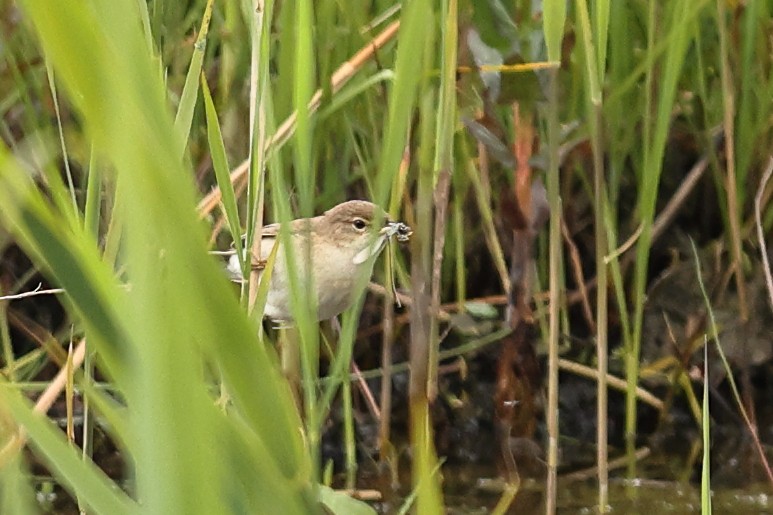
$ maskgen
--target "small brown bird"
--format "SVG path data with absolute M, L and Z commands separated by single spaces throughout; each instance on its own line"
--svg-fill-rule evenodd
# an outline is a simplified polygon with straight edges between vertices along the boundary
M 312 265 L 312 280 L 316 295 L 318 320 L 330 319 L 341 313 L 352 304 L 358 279 L 365 275 L 370 276 L 377 256 L 390 238 L 394 236 L 398 241 L 407 241 L 413 232 L 406 224 L 390 221 L 384 211 L 373 203 L 359 200 L 354 200 L 339 204 L 317 217 L 292 220 L 288 225 L 299 279 L 303 281 L 306 276 L 306 256 L 310 254 Z M 264 314 L 276 321 L 291 321 L 293 317 L 290 305 L 290 290 L 286 257 L 281 245 L 280 224 L 263 226 L 260 256 L 253 256 L 253 269 L 263 270 L 275 244 L 279 241 L 280 245 L 274 262 Z M 238 256 L 234 254 L 230 259 L 227 267 L 232 279 L 236 281 L 243 281 Z M 377 226 L 373 225 L 378 221 L 384 222 Z

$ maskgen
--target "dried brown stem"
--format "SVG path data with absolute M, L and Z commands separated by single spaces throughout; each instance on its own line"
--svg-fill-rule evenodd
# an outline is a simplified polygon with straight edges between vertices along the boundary
M 563 370 L 571 372 L 577 375 L 591 379 L 598 380 L 598 374 L 596 369 L 565 359 L 559 358 L 559 368 Z M 664 403 L 648 391 L 641 387 L 636 387 L 636 397 L 661 412 L 664 408 Z M 607 385 L 625 393 L 627 387 L 626 382 L 617 377 L 607 373 L 606 376 Z
M 572 267 L 572 272 L 578 287 L 579 296 L 583 309 L 584 316 L 592 333 L 596 333 L 596 326 L 589 298 L 589 296 L 582 267 L 581 259 L 576 245 L 570 235 L 566 224 L 562 217 L 560 226 L 563 237 L 569 251 L 570 260 Z
M 443 169 L 439 173 L 434 193 L 435 214 L 434 221 L 433 251 L 431 285 L 431 313 L 440 313 L 441 273 L 445 240 L 445 231 L 447 219 L 447 210 L 451 177 L 449 169 Z M 427 394 L 431 403 L 437 395 L 437 373 L 439 345 L 438 339 L 430 347 Z
M 366 403 L 371 414 L 376 420 L 380 420 L 383 415 L 376 402 L 372 392 L 362 375 L 361 371 L 355 362 L 351 361 L 351 370 L 356 379 L 358 386 L 365 399 Z
M 395 332 L 395 324 L 393 294 L 391 290 L 387 288 L 387 293 L 384 305 L 384 309 L 382 347 L 382 366 L 383 374 L 381 382 L 381 393 L 380 397 L 381 417 L 379 420 L 379 444 L 380 458 L 382 462 L 386 462 L 389 458 L 387 450 L 390 446 L 391 433 L 392 373 L 393 356 L 392 352 Z
M 60 369 L 58 373 L 37 400 L 33 409 L 37 413 L 43 414 L 47 413 L 66 385 L 68 374 L 68 365 L 64 365 Z M 11 436 L 6 444 L 0 451 L 0 462 L 6 462 L 12 453 L 16 452 L 24 446 L 27 440 L 27 434 L 21 426 L 15 435 Z M 73 352 L 70 367 L 73 371 L 80 367 L 85 359 L 86 349 L 86 340 L 82 339 Z

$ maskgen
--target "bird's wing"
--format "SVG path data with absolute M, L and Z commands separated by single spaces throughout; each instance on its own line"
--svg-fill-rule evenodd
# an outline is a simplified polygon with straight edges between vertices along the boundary
M 314 223 L 320 217 L 316 217 L 309 220 L 299 219 L 293 220 L 289 222 L 289 232 L 292 234 L 296 234 L 305 231 L 313 230 Z M 274 238 L 278 237 L 280 231 L 281 225 L 280 223 L 274 223 L 263 226 L 262 231 L 262 237 L 267 238 Z
M 262 231 L 262 237 L 276 237 L 279 233 L 280 228 L 280 224 L 276 223 L 263 226 Z
M 261 236 L 264 238 L 271 238 L 276 237 L 279 233 L 279 228 L 280 224 L 276 223 L 272 224 L 266 225 L 262 227 Z M 241 236 L 243 246 L 246 243 L 246 239 L 247 237 L 246 233 Z

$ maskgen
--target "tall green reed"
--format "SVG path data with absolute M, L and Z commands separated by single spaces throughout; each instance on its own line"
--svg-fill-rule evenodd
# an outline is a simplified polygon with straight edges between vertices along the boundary
M 608 413 L 607 382 L 608 358 L 608 278 L 606 261 L 608 213 L 606 206 L 607 190 L 605 169 L 603 163 L 604 158 L 603 95 L 601 85 L 604 81 L 606 65 L 606 46 L 608 39 L 609 2 L 599 2 L 595 4 L 595 18 L 592 26 L 586 2 L 579 2 L 578 7 L 578 24 L 581 30 L 582 53 L 585 66 L 586 100 L 586 108 L 593 158 L 594 226 L 596 265 L 596 319 L 597 400 L 596 416 L 597 432 L 597 458 L 599 489 L 598 508 L 602 513 L 608 511 L 608 442 L 607 427 Z
M 559 290 L 561 286 L 561 234 L 560 230 L 562 206 L 559 189 L 559 148 L 560 142 L 558 80 L 558 70 L 550 70 L 547 98 L 547 125 L 548 165 L 546 185 L 549 207 L 551 214 L 549 222 L 549 312 L 547 389 L 548 393 L 548 401 L 546 411 L 546 423 L 548 435 L 545 512 L 551 514 L 556 512 L 559 426 L 558 405 L 559 314 Z M 544 24 L 545 42 L 548 61 L 561 61 L 561 47 L 566 19 L 566 4 L 561 1 L 551 1 L 544 4 Z

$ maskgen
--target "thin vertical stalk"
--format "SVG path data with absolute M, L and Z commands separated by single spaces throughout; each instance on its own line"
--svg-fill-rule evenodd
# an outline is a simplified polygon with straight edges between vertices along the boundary
M 455 279 L 456 299 L 459 312 L 465 311 L 466 289 L 466 265 L 464 245 L 465 243 L 464 232 L 463 201 L 463 194 L 459 194 L 459 187 L 455 184 L 455 200 L 452 206 L 452 218 L 453 222 L 455 271 Z M 461 182 L 461 179 L 455 182 Z
M 627 388 L 625 429 L 626 451 L 630 458 L 628 475 L 633 475 L 635 463 L 632 457 L 635 449 L 636 421 L 636 400 L 633 392 L 638 382 L 638 336 L 640 332 L 637 328 L 639 321 L 637 315 L 640 302 L 636 298 L 643 296 L 644 284 L 644 270 L 637 265 L 634 274 L 634 310 L 632 336 L 626 339 L 625 359 Z M 645 97 L 643 122 L 643 139 L 645 147 L 644 169 L 639 176 L 645 176 L 648 170 L 649 150 L 653 128 L 653 86 L 655 67 L 654 61 L 655 57 L 656 9 L 656 2 L 651 2 L 648 9 L 647 22 L 647 50 L 648 60 L 653 63 L 646 69 L 644 93 Z M 647 252 L 640 243 L 641 253 Z M 637 264 L 640 253 L 637 247 Z M 639 179 L 643 183 L 645 179 Z
M 416 208 L 416 228 L 411 248 L 411 278 L 413 302 L 417 309 L 411 310 L 411 329 L 410 352 L 411 373 L 409 390 L 411 443 L 414 451 L 413 467 L 413 480 L 417 493 L 417 512 L 424 514 L 441 513 L 440 487 L 433 473 L 437 461 L 433 443 L 428 391 L 430 348 L 437 337 L 432 331 L 434 324 L 429 310 L 418 306 L 429 306 L 431 291 L 433 196 L 434 173 L 431 149 L 435 140 L 435 127 L 430 121 L 434 116 L 437 98 L 426 71 L 432 69 L 435 50 L 434 32 L 425 30 L 427 26 L 434 24 L 434 14 L 427 3 L 413 0 L 403 10 L 403 28 L 396 66 L 396 72 L 399 80 L 401 57 L 405 67 L 409 61 L 417 61 L 416 52 L 420 51 L 422 67 L 419 71 L 423 78 L 418 84 L 420 93 L 418 172 Z M 401 39 L 410 34 L 416 44 L 412 46 L 403 46 L 411 40 Z
M 303 0 L 296 3 L 295 10 L 295 27 L 294 86 L 293 96 L 295 111 L 297 113 L 294 152 L 295 187 L 298 193 L 301 215 L 305 217 L 313 216 L 314 202 L 315 175 L 312 165 L 312 132 L 309 103 L 312 98 L 315 68 L 313 38 L 313 3 L 309 0 Z
M 381 416 L 379 423 L 379 449 L 380 459 L 383 464 L 391 459 L 390 429 L 392 397 L 392 371 L 393 357 L 392 353 L 394 340 L 394 301 L 392 289 L 387 287 L 384 302 L 384 311 L 382 347 L 382 370 L 380 402 Z M 387 275 L 395 271 L 386 270 Z
M 556 513 L 557 494 L 558 442 L 559 435 L 558 394 L 560 299 L 562 284 L 561 225 L 562 211 L 560 196 L 559 169 L 560 162 L 559 151 L 561 132 L 559 121 L 558 68 L 551 68 L 548 73 L 547 132 L 548 156 L 547 187 L 548 204 L 551 215 L 549 221 L 549 321 L 548 344 L 548 400 L 546 420 L 548 436 L 547 455 L 547 470 L 545 503 L 547 515 L 552 515 Z M 566 3 L 562 0 L 545 0 L 544 5 L 544 31 L 549 61 L 559 61 L 561 57 L 561 42 L 563 37 L 566 14 Z
M 355 437 L 352 401 L 352 390 L 351 381 L 344 379 L 341 383 L 341 390 L 344 431 L 345 479 L 345 488 L 352 491 L 356 486 L 356 479 L 357 467 Z
M 414 481 L 418 494 L 418 513 L 433 513 L 432 505 L 434 504 L 431 486 L 427 480 L 435 461 L 432 450 L 431 425 L 427 387 L 429 376 L 428 369 L 431 343 L 436 336 L 431 333 L 432 324 L 429 310 L 420 308 L 411 310 L 411 331 L 410 354 L 411 371 L 409 392 L 411 419 L 411 440 L 415 454 L 413 467 Z M 414 306 L 430 306 L 432 219 L 432 209 L 433 201 L 431 164 L 420 155 L 427 152 L 420 149 L 419 162 L 420 168 L 418 182 L 416 208 L 416 229 L 411 250 L 411 282 Z M 421 104 L 422 115 L 431 113 L 435 104 L 435 98 L 431 91 L 427 91 Z M 425 115 L 420 137 L 422 141 L 432 141 L 431 128 Z
M 433 401 L 437 394 L 437 386 L 439 339 L 434 336 L 438 331 L 436 314 L 440 309 L 441 271 L 445 239 L 446 217 L 448 202 L 448 195 L 452 175 L 456 110 L 456 96 L 457 38 L 458 34 L 457 23 L 457 0 L 446 0 L 441 7 L 442 36 L 441 45 L 441 80 L 439 96 L 439 108 L 436 120 L 436 132 L 434 168 L 435 198 L 435 227 L 433 241 L 433 254 L 431 292 L 431 316 L 430 333 L 433 337 L 428 358 L 428 367 L 427 390 L 429 399 Z
M 394 291 L 388 287 L 384 303 L 383 335 L 382 344 L 382 375 L 380 400 L 381 414 L 379 421 L 379 443 L 380 459 L 382 463 L 389 461 L 391 475 L 393 482 L 397 482 L 398 471 L 394 453 L 394 448 L 391 444 L 392 371 L 393 359 L 393 348 L 395 337 L 395 328 Z M 388 212 L 396 219 L 405 188 L 405 184 L 410 164 L 410 147 L 406 146 L 401 159 L 397 173 L 394 177 Z M 396 273 L 391 255 L 385 263 L 385 277 L 390 277 L 394 280 Z
M 608 409 L 607 381 L 608 363 L 608 288 L 607 267 L 604 259 L 607 248 L 606 208 L 605 210 L 606 190 L 602 157 L 602 140 L 601 129 L 602 119 L 601 104 L 594 103 L 593 108 L 596 119 L 596 129 L 592 131 L 592 137 L 594 176 L 594 197 L 595 209 L 594 214 L 596 246 L 596 272 L 597 276 L 596 321 L 597 330 L 596 337 L 598 379 L 597 384 L 597 456 L 599 491 L 599 510 L 603 513 L 609 511 L 608 500 L 608 436 L 607 431 Z
M 701 511 L 702 515 L 712 515 L 710 471 L 710 450 L 711 446 L 710 429 L 709 366 L 708 350 L 709 346 L 707 336 L 704 336 L 704 369 L 701 426 L 703 449 L 703 457 L 701 471 Z
M 735 95 L 728 56 L 727 33 L 725 22 L 724 0 L 717 0 L 717 25 L 719 37 L 720 55 L 720 77 L 722 86 L 724 142 L 725 146 L 727 206 L 730 234 L 730 243 L 732 259 L 732 263 L 737 291 L 740 317 L 742 321 L 747 321 L 749 317 L 749 312 L 746 289 L 742 266 L 741 231 L 738 183 L 736 173 L 735 140 Z
M 249 92 L 249 146 L 247 161 L 248 172 L 246 198 L 246 240 L 241 252 L 242 268 L 247 281 L 242 287 L 242 305 L 246 304 L 248 313 L 253 313 L 258 299 L 258 270 L 249 273 L 252 255 L 260 255 L 262 237 L 265 175 L 266 104 L 269 54 L 268 33 L 265 28 L 271 21 L 273 10 L 273 0 L 244 0 L 243 5 L 248 31 L 251 36 L 250 47 Z M 227 400 L 229 396 L 227 385 L 223 381 L 221 395 L 222 400 Z
M 54 71 L 48 59 L 45 62 L 49 87 L 53 102 L 57 123 L 58 136 L 62 154 L 62 160 L 64 167 L 67 180 L 67 192 L 59 174 L 58 167 L 45 166 L 44 170 L 46 173 L 47 185 L 52 194 L 52 198 L 64 215 L 67 215 L 70 221 L 74 223 L 77 219 L 79 213 L 74 184 L 63 128 Z
M 93 236 L 95 241 L 99 241 L 99 229 L 101 216 L 101 197 L 103 177 L 101 168 L 97 166 L 96 157 L 96 151 L 92 143 L 88 172 L 86 196 L 84 215 L 84 227 Z M 92 412 L 90 396 L 83 394 L 82 457 L 84 461 L 93 458 L 94 416 Z M 96 362 L 96 351 L 89 346 L 88 340 L 84 337 L 85 353 L 83 382 L 88 386 L 93 385 Z
M 9 301 L 5 300 L 0 300 L 0 345 L 2 346 L 3 362 L 4 367 L 7 371 L 6 373 L 7 377 L 10 382 L 16 382 L 18 378 L 16 369 L 17 367 L 12 344 L 7 316 L 7 310 Z M 0 283 L 0 296 L 6 293 Z
M 608 353 L 608 288 L 607 267 L 604 259 L 607 249 L 606 209 L 605 208 L 606 190 L 603 161 L 602 110 L 602 93 L 600 85 L 603 78 L 602 62 L 597 62 L 598 57 L 606 53 L 599 49 L 597 55 L 593 40 L 586 2 L 582 0 L 578 6 L 585 62 L 588 97 L 587 108 L 588 108 L 594 175 L 594 208 L 596 268 L 597 283 L 596 294 L 596 320 L 597 393 L 597 458 L 598 480 L 598 508 L 601 513 L 608 511 L 608 439 L 607 428 L 608 408 L 607 385 Z M 606 33 L 606 26 L 596 28 L 598 33 Z M 607 40 L 605 36 L 599 38 L 598 45 Z M 602 17 L 602 21 L 608 21 L 608 13 Z
M 265 27 L 271 23 L 274 0 L 245 0 L 249 8 L 244 10 L 248 14 L 248 27 L 251 35 L 250 78 L 249 131 L 248 176 L 246 198 L 246 215 L 247 237 L 245 248 L 250 248 L 252 252 L 241 256 L 243 272 L 249 270 L 247 255 L 260 255 L 262 235 L 265 188 L 267 115 L 267 95 L 269 52 L 269 31 Z M 258 272 L 247 274 L 248 282 L 244 287 L 248 290 L 247 302 L 250 313 L 254 308 L 258 290 Z
M 298 117 L 294 145 L 294 185 L 298 193 L 301 216 L 312 217 L 314 209 L 315 179 L 312 152 L 312 130 L 309 105 L 314 89 L 315 59 L 313 40 L 314 24 L 314 10 L 312 0 L 302 0 L 295 4 L 295 39 L 293 104 Z M 294 304 L 300 312 L 295 315 L 300 336 L 301 370 L 304 384 L 315 385 L 319 375 L 319 335 L 316 320 L 316 296 L 307 293 L 315 290 L 312 262 L 313 259 L 311 242 L 296 249 L 295 264 L 306 263 L 295 270 L 301 271 L 291 283 Z M 316 478 L 319 470 L 321 424 L 316 387 L 305 387 L 303 393 L 308 443 Z M 289 234 L 285 238 L 285 250 L 289 247 Z M 288 268 L 293 269 L 292 264 L 288 260 Z
M 561 277 L 561 219 L 562 209 L 559 194 L 559 156 L 560 130 L 558 114 L 558 100 L 557 69 L 551 69 L 549 73 L 548 112 L 547 110 L 549 167 L 547 175 L 547 191 L 549 207 L 551 215 L 549 221 L 549 322 L 548 345 L 548 375 L 547 388 L 548 392 L 547 419 L 548 444 L 547 455 L 546 514 L 551 515 L 556 513 L 559 421 L 558 416 L 558 380 L 560 299 Z
M 57 123 L 58 135 L 62 153 L 62 158 L 70 196 L 72 204 L 72 214 L 78 214 L 78 206 L 76 198 L 75 187 L 67 150 L 61 116 L 61 112 L 59 104 L 54 72 L 49 61 L 46 59 L 46 68 L 48 81 L 54 107 Z

